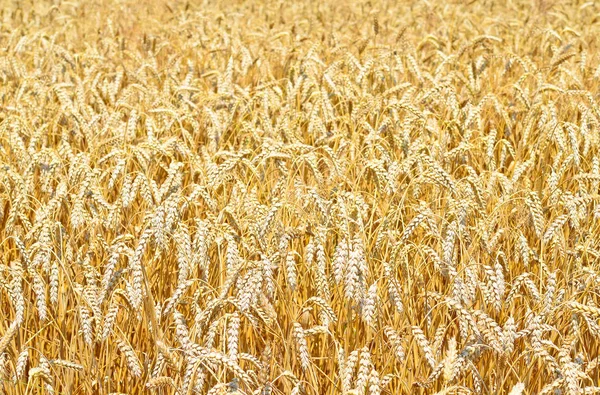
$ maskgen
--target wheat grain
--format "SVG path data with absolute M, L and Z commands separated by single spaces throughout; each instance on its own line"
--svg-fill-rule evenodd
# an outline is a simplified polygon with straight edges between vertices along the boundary
M 600 170 L 599 107 L 596 99 L 600 70 L 596 68 L 598 23 L 592 3 L 576 5 L 559 2 L 475 2 L 468 7 L 375 0 L 366 3 L 325 1 L 318 7 L 306 0 L 274 6 L 262 0 L 211 4 L 77 0 L 67 3 L 4 4 L 0 34 L 0 265 L 0 370 L 6 393 L 83 392 L 268 393 L 593 393 L 600 328 L 597 322 L 600 243 L 598 234 Z

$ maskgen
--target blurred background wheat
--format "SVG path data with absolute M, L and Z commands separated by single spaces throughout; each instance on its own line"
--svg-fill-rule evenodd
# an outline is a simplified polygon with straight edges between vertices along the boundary
M 462 1 L 222 1 L 224 2 L 96 1 L 2 1 L 0 32 L 0 393 L 13 394 L 413 394 L 590 394 L 599 392 L 600 308 L 600 109 L 598 105 L 600 9 L 594 2 Z

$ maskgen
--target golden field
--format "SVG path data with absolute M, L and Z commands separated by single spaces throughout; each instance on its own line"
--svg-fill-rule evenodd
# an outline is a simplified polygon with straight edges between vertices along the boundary
M 591 394 L 600 392 L 600 193 L 600 7 L 593 2 L 525 1 L 260 1 L 0 1 L 0 394 L 361 394 Z

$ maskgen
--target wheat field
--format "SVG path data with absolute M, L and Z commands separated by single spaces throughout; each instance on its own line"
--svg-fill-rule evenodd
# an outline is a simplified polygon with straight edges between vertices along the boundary
M 167 2 L 162 0 L 0 1 L 0 394 L 254 394 L 258 395 L 501 394 L 600 394 L 600 5 L 575 1 L 308 1 L 241 1 Z

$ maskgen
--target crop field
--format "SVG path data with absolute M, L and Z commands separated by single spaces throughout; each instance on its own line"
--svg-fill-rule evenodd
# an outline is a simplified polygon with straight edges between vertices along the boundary
M 42 0 L 0 1 L 0 394 L 171 394 L 304 395 L 455 394 L 600 394 L 600 4 L 572 1 L 310 0 L 284 1 Z

